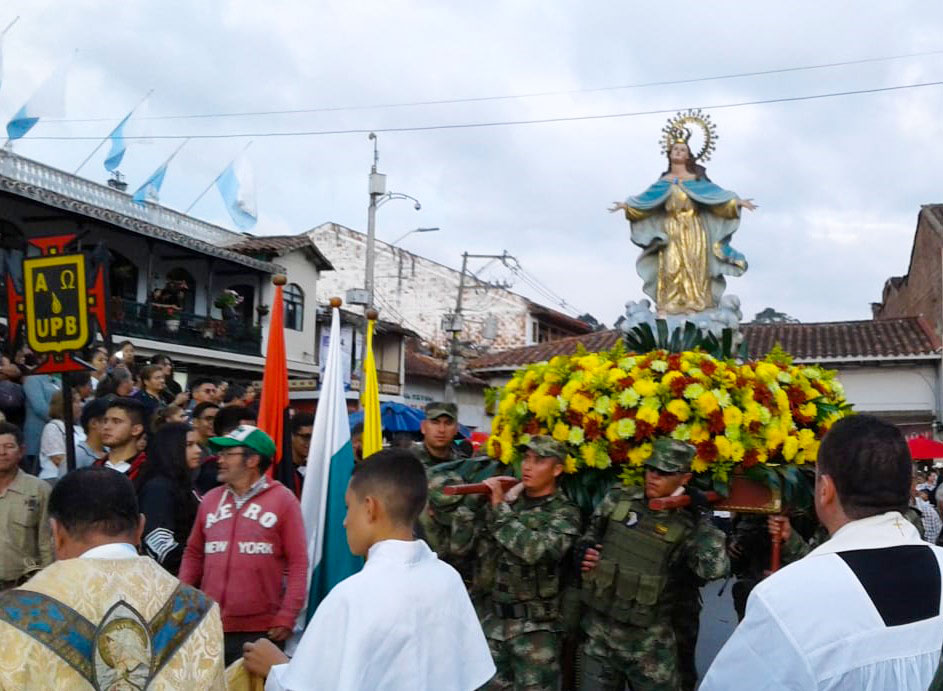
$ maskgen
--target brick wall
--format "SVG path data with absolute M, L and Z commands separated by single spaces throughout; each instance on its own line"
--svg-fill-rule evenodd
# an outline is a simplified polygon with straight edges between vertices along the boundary
M 381 242 L 376 241 L 375 288 L 376 302 L 382 318 L 399 323 L 417 332 L 423 340 L 442 348 L 446 347 L 448 334 L 441 329 L 441 317 L 454 309 L 461 272 Z M 462 338 L 495 351 L 527 345 L 529 322 L 528 303 L 526 299 L 508 290 L 476 284 L 467 276 L 462 305 L 465 327 Z M 317 286 L 319 304 L 333 296 L 343 297 L 349 288 L 363 288 L 366 245 L 366 235 L 333 223 L 326 223 L 312 230 L 310 234 L 318 248 L 336 268 L 320 274 Z M 485 319 L 492 314 L 497 320 L 497 338 L 487 342 L 482 335 Z
M 941 258 L 943 251 L 943 205 L 924 206 L 919 215 L 908 274 L 901 279 L 889 279 L 885 285 L 881 303 L 873 305 L 873 314 L 875 319 L 909 316 L 923 316 L 938 336 L 943 336 L 943 262 Z

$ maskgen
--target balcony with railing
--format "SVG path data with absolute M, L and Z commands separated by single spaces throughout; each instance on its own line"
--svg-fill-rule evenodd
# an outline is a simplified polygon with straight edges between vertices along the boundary
M 236 317 L 224 320 L 186 312 L 172 305 L 144 304 L 120 298 L 112 297 L 109 307 L 109 328 L 112 333 L 121 336 L 143 338 L 167 343 L 257 356 L 261 356 L 261 328 Z

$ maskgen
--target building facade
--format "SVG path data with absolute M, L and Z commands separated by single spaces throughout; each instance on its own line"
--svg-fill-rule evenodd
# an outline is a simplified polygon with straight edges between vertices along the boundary
M 454 311 L 462 272 L 377 240 L 375 256 L 375 302 L 382 315 L 417 333 L 424 342 L 440 349 L 448 347 L 449 333 L 443 329 L 443 318 Z M 484 283 L 466 274 L 462 310 L 464 325 L 461 338 L 479 352 L 498 351 L 587 333 L 592 329 L 584 322 L 533 302 L 505 288 Z M 325 223 L 309 231 L 310 237 L 336 269 L 321 280 L 319 298 L 322 302 L 332 295 L 344 295 L 348 289 L 364 287 L 366 235 L 335 223 Z

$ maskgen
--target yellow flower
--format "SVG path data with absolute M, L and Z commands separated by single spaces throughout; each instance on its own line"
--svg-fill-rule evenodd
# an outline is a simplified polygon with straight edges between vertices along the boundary
M 782 452 L 783 458 L 787 461 L 792 461 L 795 457 L 798 451 L 799 445 L 797 437 L 789 435 L 784 442 Z
M 651 425 L 657 425 L 659 418 L 659 414 L 657 410 L 650 407 L 644 406 L 639 409 L 636 418 L 639 420 L 646 422 Z
M 633 408 L 638 404 L 640 397 L 633 389 L 629 388 L 620 392 L 618 399 L 619 405 L 624 408 Z
M 570 409 L 580 413 L 587 413 L 594 403 L 589 397 L 582 393 L 577 393 L 570 399 L 569 404 Z
M 690 418 L 691 410 L 687 402 L 681 399 L 674 399 L 666 405 L 667 411 L 672 414 L 681 422 L 685 422 Z
M 594 406 L 595 411 L 601 415 L 606 415 L 610 412 L 611 406 L 611 401 L 609 397 L 605 395 L 597 397 Z
M 552 436 L 555 440 L 563 442 L 568 440 L 570 429 L 566 424 L 561 421 L 557 421 L 552 431 Z
M 729 392 L 725 390 L 716 388 L 711 390 L 718 403 L 721 408 L 726 408 L 732 404 L 732 398 Z
M 683 378 L 683 374 L 678 371 L 675 370 L 668 372 L 662 377 L 661 382 L 662 388 L 667 390 L 675 379 Z
M 735 406 L 731 405 L 724 409 L 723 414 L 724 423 L 728 427 L 733 427 L 735 428 L 740 426 L 743 420 L 743 416 L 741 410 Z
M 700 473 L 704 472 L 708 470 L 708 463 L 699 457 L 695 457 L 691 463 L 691 471 L 695 473 Z
M 530 396 L 528 400 L 528 408 L 534 413 L 538 420 L 546 421 L 551 416 L 558 412 L 558 402 L 556 398 L 545 394 L 535 393 Z
M 564 400 L 569 401 L 582 387 L 582 382 L 575 379 L 571 379 L 562 388 L 560 395 Z
M 696 400 L 705 392 L 705 388 L 701 384 L 693 383 L 686 386 L 683 393 L 684 398 L 688 400 Z
M 784 442 L 785 436 L 778 425 L 769 424 L 765 428 L 767 441 L 766 442 L 767 449 L 771 451 L 774 450 Z
M 799 410 L 803 416 L 811 418 L 815 418 L 817 414 L 817 406 L 812 402 L 808 402 L 800 407 Z
M 513 394 L 507 394 L 501 401 L 498 409 L 499 415 L 506 415 L 510 413 L 517 401 Z
M 723 460 L 727 460 L 731 459 L 731 443 L 725 436 L 714 436 L 714 442 L 717 448 L 719 458 Z
M 567 456 L 564 463 L 564 472 L 570 474 L 574 474 L 577 470 L 577 461 L 572 456 L 568 455 Z
M 628 376 L 626 372 L 620 368 L 616 367 L 609 370 L 607 374 L 607 380 L 610 386 L 614 386 L 618 382 Z
M 647 442 L 629 451 L 628 456 L 630 464 L 637 467 L 643 465 L 644 461 L 650 457 L 652 453 L 652 444 Z
M 777 366 L 770 363 L 761 362 L 757 364 L 755 371 L 756 377 L 766 382 L 775 381 L 779 374 L 780 370 Z
M 730 445 L 730 459 L 736 463 L 742 462 L 745 452 L 745 448 L 740 441 L 732 441 Z
M 798 434 L 798 439 L 799 449 L 808 450 L 816 441 L 814 432 L 810 429 L 806 428 L 800 430 Z
M 633 383 L 633 388 L 641 397 L 653 396 L 657 393 L 658 387 L 652 380 L 646 379 L 639 379 Z
M 768 454 L 763 448 L 759 447 L 755 450 L 757 450 L 757 461 L 760 463 L 766 463 L 768 460 Z
M 580 427 L 573 426 L 575 427 L 571 427 L 568 436 L 567 441 L 574 446 L 578 446 L 582 444 L 584 440 L 584 430 Z
M 627 418 L 622 418 L 615 425 L 617 433 L 617 437 L 621 439 L 628 439 L 634 436 L 636 429 L 636 425 L 634 420 Z
M 715 411 L 718 410 L 718 402 L 714 394 L 709 391 L 706 391 L 697 397 L 695 404 L 699 412 L 702 416 L 706 416 Z
M 620 439 L 618 431 L 618 421 L 609 425 L 606 429 L 606 437 L 609 441 L 614 443 Z
M 505 392 L 512 393 L 520 388 L 521 382 L 520 377 L 514 376 L 505 386 Z
M 787 413 L 790 409 L 789 400 L 786 392 L 782 389 L 777 389 L 774 393 L 774 397 L 779 411 L 783 414 Z
M 584 462 L 587 467 L 593 468 L 597 467 L 596 448 L 593 444 L 585 444 L 580 449 L 580 453 Z
M 699 423 L 695 423 L 691 426 L 690 433 L 690 441 L 693 443 L 699 443 L 708 440 L 710 437 L 710 432 Z

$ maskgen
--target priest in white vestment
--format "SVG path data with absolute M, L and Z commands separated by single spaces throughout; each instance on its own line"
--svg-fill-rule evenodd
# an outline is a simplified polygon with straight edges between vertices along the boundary
M 431 551 L 424 541 L 412 539 L 413 524 L 426 502 L 427 485 L 423 467 L 411 452 L 398 448 L 375 453 L 368 461 L 356 466 L 345 498 L 348 510 L 345 525 L 351 552 L 368 556 L 363 570 L 341 582 L 324 599 L 311 619 L 291 660 L 264 639 L 246 646 L 246 668 L 267 677 L 265 691 L 306 691 L 311 688 L 338 691 L 398 691 L 403 690 L 470 691 L 484 685 L 496 672 L 483 631 L 459 574 Z
M 822 441 L 816 470 L 815 501 L 817 516 L 832 536 L 823 545 L 761 582 L 749 595 L 745 617 L 712 663 L 699 691 L 774 690 L 925 691 L 936 672 L 943 644 L 943 549 L 923 542 L 914 526 L 902 516 L 910 495 L 911 460 L 906 443 L 896 427 L 864 414 L 839 420 Z

